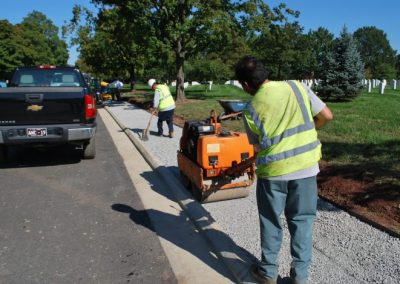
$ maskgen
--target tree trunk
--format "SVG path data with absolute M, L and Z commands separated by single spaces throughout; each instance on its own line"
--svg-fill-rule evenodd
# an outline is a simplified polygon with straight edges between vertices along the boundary
M 177 74 L 176 81 L 177 79 L 176 86 L 176 90 L 177 100 L 184 100 L 186 99 L 185 95 L 184 86 L 184 68 L 185 54 L 182 49 L 181 41 L 178 41 L 177 47 L 176 50 L 176 70 Z
M 136 77 L 135 76 L 135 66 L 134 64 L 130 66 L 129 74 L 130 76 L 130 89 L 133 90 L 134 90 L 135 86 Z

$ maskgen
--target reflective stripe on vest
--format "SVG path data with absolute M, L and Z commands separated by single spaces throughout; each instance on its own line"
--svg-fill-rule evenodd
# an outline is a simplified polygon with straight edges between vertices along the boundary
M 158 85 L 156 89 L 160 94 L 159 105 L 158 109 L 162 110 L 174 105 L 175 105 L 175 103 L 168 87 L 169 86 L 163 85 Z
M 270 138 L 267 137 L 265 130 L 259 117 L 257 113 L 250 102 L 247 106 L 247 109 L 254 123 L 260 132 L 260 145 L 262 150 L 266 149 L 271 146 L 280 143 L 283 139 L 315 128 L 314 122 L 310 118 L 301 92 L 296 84 L 292 81 L 288 81 L 288 83 L 292 89 L 295 95 L 303 117 L 305 123 L 292 128 L 286 129 L 280 134 Z M 275 154 L 268 155 L 263 157 L 258 157 L 256 163 L 257 165 L 266 164 L 278 161 L 292 157 L 312 150 L 316 148 L 320 145 L 320 140 L 315 141 L 310 143 L 296 148 L 279 153 Z

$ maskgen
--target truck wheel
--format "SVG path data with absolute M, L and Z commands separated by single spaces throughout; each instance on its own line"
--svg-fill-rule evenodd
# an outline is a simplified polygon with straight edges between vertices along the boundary
M 0 163 L 6 162 L 8 157 L 8 147 L 5 145 L 0 145 Z
M 83 158 L 86 159 L 91 159 L 95 158 L 96 151 L 95 146 L 95 136 L 93 136 L 89 141 L 88 143 L 83 146 Z

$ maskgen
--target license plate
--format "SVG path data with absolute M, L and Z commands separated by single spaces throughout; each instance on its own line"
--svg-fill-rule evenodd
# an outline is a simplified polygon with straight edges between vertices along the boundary
M 47 128 L 27 128 L 27 136 L 30 137 L 42 137 L 47 135 Z

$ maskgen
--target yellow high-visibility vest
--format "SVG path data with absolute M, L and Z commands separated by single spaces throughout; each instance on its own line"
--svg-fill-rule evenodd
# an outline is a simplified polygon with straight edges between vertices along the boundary
M 261 150 L 258 152 L 256 161 L 257 167 L 256 174 L 261 178 L 265 178 L 287 174 L 313 166 L 321 159 L 321 144 L 318 139 L 311 111 L 311 105 L 306 91 L 299 81 L 276 82 L 269 81 L 261 86 L 244 112 L 245 117 L 251 131 L 258 135 Z
M 158 107 L 161 112 L 162 110 L 172 106 L 176 104 L 175 103 L 168 86 L 159 84 L 157 86 L 155 90 L 159 92 L 160 94 L 159 106 Z

